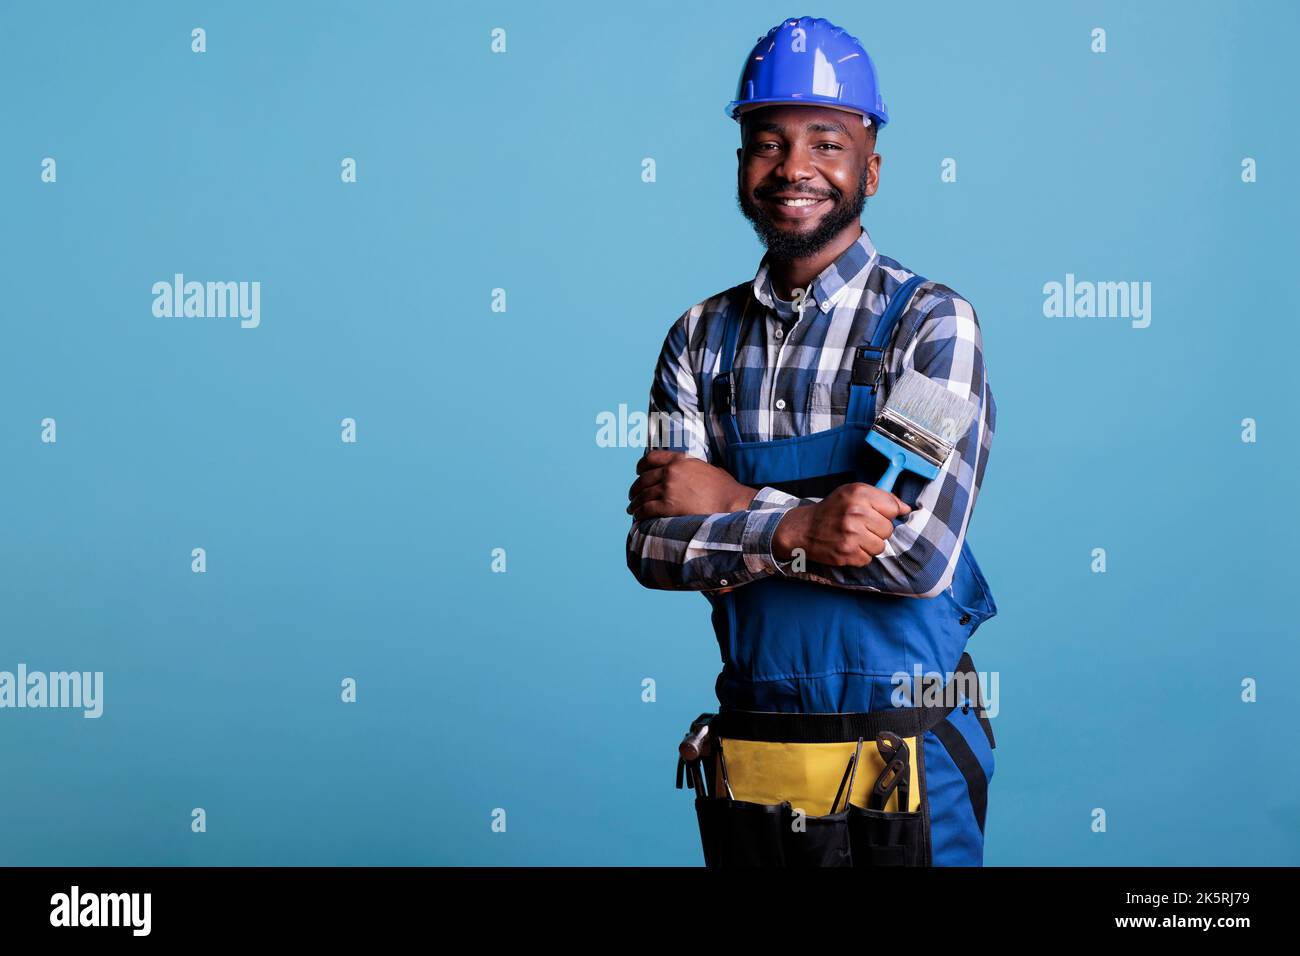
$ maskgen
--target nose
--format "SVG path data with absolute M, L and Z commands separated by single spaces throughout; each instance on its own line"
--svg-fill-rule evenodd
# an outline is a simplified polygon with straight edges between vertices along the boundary
M 788 149 L 784 158 L 775 171 L 775 175 L 791 183 L 797 183 L 812 179 L 816 174 L 812 164 L 811 150 L 795 145 Z

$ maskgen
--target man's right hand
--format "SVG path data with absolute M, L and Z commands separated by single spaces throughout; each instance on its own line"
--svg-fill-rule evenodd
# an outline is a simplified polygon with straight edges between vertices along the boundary
M 801 549 L 808 560 L 831 566 L 865 566 L 885 549 L 885 540 L 894 533 L 893 519 L 910 513 L 911 507 L 894 495 L 864 483 L 851 483 L 839 487 L 818 503 L 794 507 L 780 520 L 773 538 L 773 554 L 780 561 L 790 561 L 794 549 Z

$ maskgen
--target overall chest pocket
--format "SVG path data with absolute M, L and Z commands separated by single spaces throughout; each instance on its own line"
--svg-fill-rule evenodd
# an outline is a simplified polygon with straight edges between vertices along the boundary
M 809 386 L 806 407 L 808 411 L 807 432 L 811 433 L 825 430 L 842 424 L 846 416 L 850 398 L 850 383 L 846 380 L 842 382 L 812 382 Z
M 846 381 L 822 382 L 814 381 L 809 384 L 807 406 L 813 410 L 837 412 L 842 415 L 846 412 L 850 396 L 850 383 Z

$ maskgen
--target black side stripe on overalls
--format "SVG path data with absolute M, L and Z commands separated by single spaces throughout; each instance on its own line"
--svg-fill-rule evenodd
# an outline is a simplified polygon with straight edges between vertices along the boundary
M 988 740 L 991 749 L 996 749 L 996 742 L 990 720 L 985 708 L 979 683 L 977 679 L 974 686 L 975 696 L 974 706 L 976 716 Z M 963 653 L 962 663 L 963 665 L 970 660 L 968 653 Z M 973 671 L 973 660 L 970 665 Z
M 983 833 L 987 806 L 987 781 L 981 764 L 958 728 L 946 719 L 930 729 L 938 738 L 954 761 L 965 780 L 972 805 L 981 833 Z
M 991 749 L 996 749 L 996 744 L 990 720 L 981 703 L 977 707 L 976 713 L 977 719 L 982 727 L 989 742 Z

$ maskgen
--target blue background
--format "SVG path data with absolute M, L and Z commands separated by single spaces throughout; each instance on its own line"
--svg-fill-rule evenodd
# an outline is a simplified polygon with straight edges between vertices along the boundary
M 688 306 L 753 274 L 763 250 L 735 205 L 736 124 L 722 115 L 749 45 L 783 16 L 824 15 L 860 38 L 876 60 L 892 121 L 880 134 L 881 184 L 863 219 L 880 251 L 968 297 L 978 312 L 1000 417 L 970 537 L 1001 611 L 970 643 L 977 668 L 1000 673 L 997 764 L 988 812 L 987 864 L 1292 864 L 1300 862 L 1297 663 L 1293 618 L 1296 321 L 1293 42 L 1300 19 L 1292 3 L 828 4 L 809 10 L 751 1 L 708 4 L 364 4 L 6 3 L 0 16 L 0 241 L 2 245 L 0 669 L 105 671 L 105 712 L 0 710 L 0 864 L 697 864 L 701 858 L 690 797 L 672 787 L 676 745 L 691 717 L 712 707 L 718 654 L 699 595 L 643 591 L 624 567 L 625 496 L 640 449 L 597 446 L 597 414 L 644 407 L 662 336 Z M 178 272 L 192 279 L 261 281 L 262 324 L 153 317 L 151 285 Z M 1152 322 L 1044 318 L 1042 285 L 1077 279 L 1152 282 Z M 58 444 L 39 442 L 44 417 L 58 419 Z M 358 444 L 339 441 L 342 418 L 358 420 Z M 1259 680 L 1258 703 L 1240 702 L 1242 678 Z M 490 53 L 491 28 L 507 29 L 507 54 Z M 344 156 L 357 158 L 358 183 L 339 182 Z M 358 679 L 358 703 L 339 702 L 345 676 Z M 1092 548 L 1107 549 L 1108 573 L 1090 573 Z M 1242 418 L 1258 419 L 1258 443 L 1240 441 Z M 208 573 L 190 572 L 193 547 L 207 548 Z M 191 808 L 207 809 L 208 832 L 191 833 Z M 39 181 L 44 156 L 58 160 L 57 183 Z M 1240 181 L 1244 156 L 1258 160 L 1258 183 Z M 490 573 L 494 547 L 507 549 L 508 573 Z M 1091 833 L 1091 808 L 1107 810 L 1108 832 Z M 1089 51 L 1095 26 L 1107 29 L 1108 53 Z M 939 181 L 944 157 L 958 160 L 958 182 Z M 208 52 L 190 52 L 194 26 L 207 29 Z M 490 311 L 494 287 L 507 289 L 508 312 Z M 490 831 L 494 807 L 508 811 L 507 833 Z M 656 160 L 657 182 L 641 182 L 642 158 Z M 657 681 L 657 702 L 640 700 L 645 677 Z

